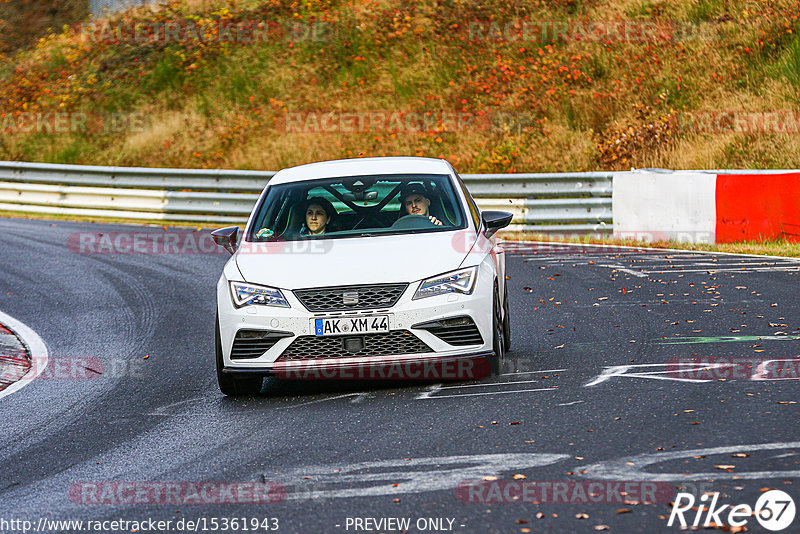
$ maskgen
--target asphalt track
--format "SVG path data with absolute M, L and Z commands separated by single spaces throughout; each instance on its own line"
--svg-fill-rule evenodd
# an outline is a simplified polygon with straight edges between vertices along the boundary
M 66 244 L 73 232 L 137 231 L 127 226 L 0 219 L 0 310 L 28 325 L 45 340 L 51 359 L 86 361 L 86 378 L 47 376 L 0 400 L 0 520 L 57 520 L 278 518 L 280 532 L 399 532 L 390 528 L 356 530 L 353 518 L 411 518 L 410 532 L 592 532 L 606 524 L 610 532 L 676 532 L 666 524 L 673 495 L 654 504 L 631 502 L 467 502 L 455 488 L 468 480 L 527 481 L 654 481 L 696 492 L 720 492 L 720 502 L 754 505 L 764 488 L 784 489 L 800 504 L 800 442 L 796 363 L 782 360 L 797 357 L 800 323 L 797 263 L 791 260 L 580 246 L 527 246 L 507 256 L 514 346 L 504 376 L 465 384 L 266 382 L 260 397 L 233 399 L 223 397 L 217 389 L 213 362 L 214 288 L 227 255 L 97 255 L 73 253 Z M 286 492 L 283 501 L 266 504 L 92 504 L 75 492 L 87 483 L 273 482 Z M 692 374 L 692 363 L 676 368 L 676 359 L 694 358 L 719 374 Z M 755 363 L 732 368 L 714 358 L 747 358 Z M 417 520 L 444 518 L 443 528 L 417 528 Z M 764 531 L 753 518 L 748 531 Z M 799 518 L 786 532 L 800 532 Z

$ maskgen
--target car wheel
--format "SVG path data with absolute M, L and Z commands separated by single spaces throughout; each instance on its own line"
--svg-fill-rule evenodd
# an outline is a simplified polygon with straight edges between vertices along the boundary
M 215 331 L 216 369 L 219 388 L 223 394 L 230 396 L 254 395 L 260 392 L 263 382 L 262 377 L 256 377 L 236 378 L 223 373 L 224 364 L 222 352 L 221 340 L 218 316 L 216 320 Z
M 503 321 L 504 347 L 505 352 L 510 351 L 511 347 L 511 336 L 510 317 L 508 295 L 507 286 L 507 282 L 504 285 L 503 314 Z
M 495 284 L 493 304 L 493 346 L 494 356 L 491 362 L 491 371 L 493 375 L 500 375 L 503 369 L 505 349 L 504 330 L 503 326 L 502 309 L 500 302 L 498 289 Z

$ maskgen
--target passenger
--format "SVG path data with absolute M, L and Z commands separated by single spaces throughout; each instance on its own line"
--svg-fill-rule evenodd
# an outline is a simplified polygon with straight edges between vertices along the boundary
M 409 215 L 421 215 L 426 216 L 434 225 L 444 225 L 441 221 L 434 216 L 430 215 L 429 210 L 431 202 L 429 197 L 430 195 L 422 184 L 416 183 L 412 183 L 405 186 L 401 191 L 400 197 L 401 207 L 401 217 Z
M 307 236 L 324 234 L 331 229 L 331 224 L 337 214 L 335 208 L 328 200 L 321 197 L 313 197 L 304 202 L 304 216 L 305 222 L 300 231 L 301 235 Z

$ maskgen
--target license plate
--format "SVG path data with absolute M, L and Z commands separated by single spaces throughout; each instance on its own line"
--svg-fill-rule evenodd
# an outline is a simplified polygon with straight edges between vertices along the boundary
M 320 336 L 351 335 L 356 334 L 385 333 L 389 332 L 389 315 L 377 315 L 375 316 L 324 318 L 314 319 L 314 325 L 315 335 Z

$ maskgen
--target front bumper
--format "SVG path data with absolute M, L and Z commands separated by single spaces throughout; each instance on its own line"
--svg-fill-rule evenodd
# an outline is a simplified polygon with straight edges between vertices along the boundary
M 493 352 L 484 351 L 453 356 L 419 357 L 399 356 L 387 358 L 363 358 L 346 360 L 339 358 L 313 359 L 275 362 L 271 366 L 259 368 L 225 367 L 223 373 L 241 377 L 252 376 L 273 376 L 286 379 L 306 379 L 375 380 L 379 379 L 392 380 L 424 380 L 447 381 L 478 380 L 491 375 L 491 360 L 494 356 Z
M 492 321 L 493 277 L 479 272 L 474 289 L 470 295 L 449 294 L 415 300 L 411 299 L 420 283 L 411 283 L 395 305 L 388 309 L 365 310 L 349 313 L 313 313 L 308 311 L 291 291 L 282 290 L 292 308 L 258 306 L 234 307 L 231 299 L 228 279 L 223 274 L 217 286 L 218 309 L 224 373 L 279 374 L 298 368 L 323 371 L 335 368 L 342 372 L 363 369 L 357 373 L 370 373 L 392 362 L 410 366 L 434 362 L 438 365 L 448 365 L 449 361 L 481 359 L 492 355 Z M 409 332 L 425 345 L 424 352 L 416 351 L 412 354 L 394 353 L 378 353 L 367 356 L 350 356 L 346 353 L 338 357 L 317 358 L 313 353 L 303 355 L 301 359 L 286 360 L 281 358 L 285 353 L 297 356 L 297 344 L 288 352 L 289 347 L 302 336 L 305 341 L 314 337 L 313 320 L 318 318 L 348 316 L 365 316 L 371 314 L 388 315 L 390 333 Z M 473 322 L 480 335 L 474 337 L 475 343 L 455 346 L 433 333 L 430 328 L 418 328 L 434 321 L 468 317 Z M 273 332 L 274 343 L 262 353 L 244 358 L 231 358 L 234 341 L 241 331 L 256 331 Z

